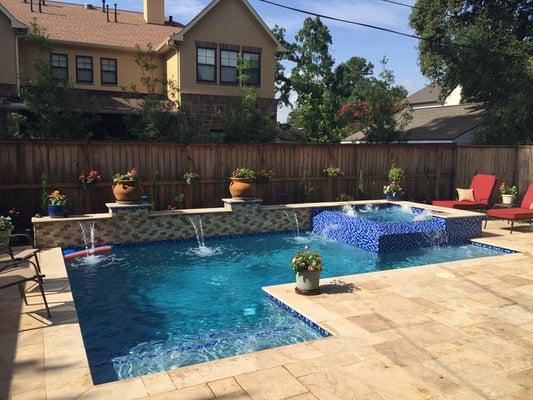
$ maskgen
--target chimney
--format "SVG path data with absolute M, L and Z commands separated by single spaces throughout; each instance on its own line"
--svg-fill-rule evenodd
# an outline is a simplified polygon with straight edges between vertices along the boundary
M 164 0 L 144 0 L 144 19 L 146 23 L 164 25 L 165 21 L 164 12 Z

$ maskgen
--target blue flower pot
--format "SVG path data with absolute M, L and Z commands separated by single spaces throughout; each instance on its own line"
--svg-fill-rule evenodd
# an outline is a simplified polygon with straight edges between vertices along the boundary
M 62 218 L 67 216 L 68 215 L 68 211 L 66 207 L 62 205 L 48 205 L 48 214 L 50 218 Z
M 391 201 L 399 201 L 401 198 L 401 194 L 397 193 L 395 194 L 386 194 L 386 200 Z

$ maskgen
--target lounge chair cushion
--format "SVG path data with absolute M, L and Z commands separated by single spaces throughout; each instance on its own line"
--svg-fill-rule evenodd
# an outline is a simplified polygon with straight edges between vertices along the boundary
M 487 215 L 489 216 L 503 219 L 514 220 L 526 219 L 533 218 L 533 210 L 516 207 L 515 208 L 499 209 L 492 209 L 487 211 Z
M 533 183 L 531 183 L 528 188 L 525 194 L 521 204 L 521 208 L 526 209 L 532 209 L 533 207 Z
M 474 197 L 475 201 L 484 204 L 485 208 L 488 206 L 492 193 L 496 184 L 496 176 L 492 175 L 480 174 L 476 174 L 472 179 L 470 187 L 474 190 Z
M 439 201 L 433 201 L 431 205 L 449 208 L 469 210 L 486 208 L 486 203 L 467 201 L 444 200 Z

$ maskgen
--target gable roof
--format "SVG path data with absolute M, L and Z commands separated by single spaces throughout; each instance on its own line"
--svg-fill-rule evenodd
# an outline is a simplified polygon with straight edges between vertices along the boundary
M 427 86 L 407 97 L 409 104 L 413 106 L 426 104 L 434 104 L 436 105 L 441 104 L 439 97 L 441 93 L 441 89 L 437 84 L 432 84 Z
M 10 21 L 11 23 L 12 28 L 17 29 L 25 29 L 28 27 L 27 26 L 18 20 L 1 4 L 0 5 L 0 13 L 4 14 Z
M 206 15 L 219 3 L 223 0 L 214 0 L 209 4 L 191 21 L 181 30 L 175 35 L 173 39 L 177 41 L 183 41 L 184 35 Z M 259 24 L 264 30 L 272 40 L 277 47 L 277 51 L 282 52 L 287 51 L 274 35 L 267 25 L 247 0 L 240 0 L 252 14 Z
M 116 47 L 134 50 L 136 43 L 145 48 L 148 43 L 152 43 L 155 49 L 182 29 L 183 25 L 176 23 L 162 25 L 150 24 L 145 23 L 143 13 L 123 10 L 117 10 L 118 23 L 114 23 L 114 10 L 109 10 L 111 22 L 107 22 L 106 13 L 103 12 L 101 7 L 86 8 L 81 4 L 77 4 L 52 1 L 46 1 L 46 5 L 42 5 L 42 12 L 38 13 L 38 2 L 34 0 L 33 8 L 35 12 L 30 11 L 30 2 L 25 3 L 21 0 L 0 0 L 1 4 L 8 14 L 15 19 L 28 28 L 34 21 L 45 30 L 51 41 L 90 45 L 97 45 L 101 47 Z

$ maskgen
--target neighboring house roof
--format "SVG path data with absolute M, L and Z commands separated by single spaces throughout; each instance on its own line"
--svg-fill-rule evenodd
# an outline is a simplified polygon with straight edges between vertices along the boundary
M 405 135 L 406 142 L 423 141 L 453 141 L 468 132 L 476 128 L 480 125 L 484 110 L 482 106 L 478 104 L 463 104 L 465 105 L 435 107 L 415 109 L 412 110 L 412 119 L 404 129 Z M 347 143 L 364 141 L 365 137 L 364 133 L 360 131 L 345 138 L 342 142 Z
M 221 0 L 214 0 L 209 4 L 191 21 L 179 32 L 175 35 L 173 39 L 177 41 L 183 41 L 185 34 L 197 23 L 217 5 Z M 272 40 L 277 47 L 277 51 L 282 52 L 287 51 L 274 35 L 270 29 L 259 15 L 247 0 L 241 0 L 242 2 L 255 18 L 259 24 L 264 30 Z
M 441 103 L 439 99 L 441 93 L 441 89 L 437 84 L 433 84 L 427 86 L 420 90 L 407 97 L 407 100 L 411 106 L 422 105 L 434 104 L 436 105 Z
M 35 21 L 40 27 L 44 28 L 52 41 L 69 42 L 80 44 L 127 48 L 135 49 L 136 43 L 144 47 L 150 42 L 156 48 L 182 29 L 183 25 L 176 23 L 164 25 L 149 24 L 145 23 L 143 13 L 123 10 L 117 10 L 117 23 L 114 22 L 114 11 L 110 8 L 109 13 L 111 22 L 107 22 L 106 13 L 103 12 L 101 7 L 84 8 L 84 5 L 50 1 L 46 1 L 46 5 L 41 6 L 42 12 L 38 13 L 38 2 L 35 0 L 33 5 L 34 13 L 30 9 L 30 2 L 25 3 L 21 0 L 0 0 L 3 6 L 13 18 L 28 27 Z
M 482 120 L 482 115 L 484 111 L 483 107 L 478 104 L 465 104 L 463 105 L 416 109 L 412 110 L 412 119 L 405 129 L 407 141 L 444 141 L 448 140 L 451 141 L 479 126 Z

